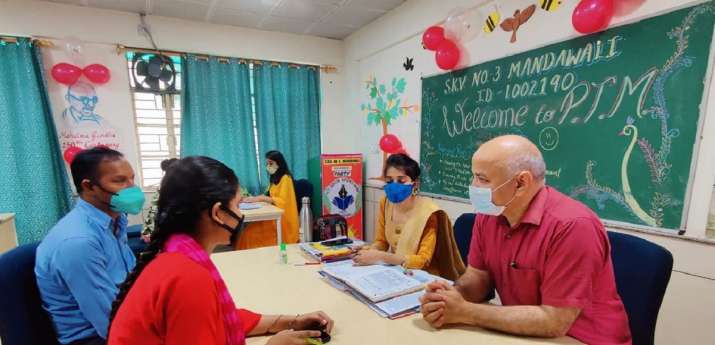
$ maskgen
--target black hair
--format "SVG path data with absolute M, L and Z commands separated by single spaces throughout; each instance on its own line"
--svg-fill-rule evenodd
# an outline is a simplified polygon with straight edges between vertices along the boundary
M 234 171 L 219 161 L 212 158 L 201 156 L 190 156 L 176 161 L 167 172 L 161 183 L 158 204 L 155 221 L 155 229 L 151 236 L 151 241 L 145 250 L 140 253 L 135 267 L 127 276 L 125 280 L 120 286 L 119 292 L 112 306 L 110 317 L 110 325 L 132 286 L 143 270 L 161 251 L 171 235 L 179 233 L 194 235 L 197 231 L 197 226 L 202 213 L 209 212 L 216 203 L 220 202 L 223 206 L 228 207 L 229 202 L 235 198 L 239 183 Z
M 162 170 L 163 171 L 165 172 L 179 159 L 175 158 L 171 158 L 161 161 L 160 166 Z
M 280 182 L 281 178 L 285 175 L 288 175 L 292 177 L 292 175 L 288 167 L 288 165 L 282 153 L 276 150 L 272 150 L 265 153 L 265 158 L 276 162 L 278 166 L 277 171 L 272 175 L 270 175 L 270 183 L 276 185 Z
M 387 174 L 387 170 L 391 167 L 404 171 L 406 175 L 410 177 L 414 181 L 418 180 L 421 174 L 421 170 L 418 163 L 413 159 L 407 155 L 401 153 L 397 153 L 389 156 L 384 166 L 383 173 L 384 178 Z
M 123 158 L 123 154 L 117 151 L 104 146 L 98 146 L 93 148 L 87 149 L 80 152 L 75 156 L 70 165 L 71 173 L 75 187 L 78 193 L 82 194 L 82 181 L 86 179 L 95 182 L 100 179 L 99 172 L 99 167 L 102 162 L 106 160 L 115 160 Z

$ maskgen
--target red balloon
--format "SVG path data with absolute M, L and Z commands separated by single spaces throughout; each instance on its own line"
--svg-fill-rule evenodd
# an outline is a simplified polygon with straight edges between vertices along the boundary
M 58 63 L 53 66 L 51 70 L 51 74 L 54 80 L 55 80 L 59 83 L 66 85 L 72 85 L 80 78 L 82 74 L 82 70 L 78 67 L 74 65 L 66 63 Z
M 588 34 L 601 31 L 607 28 L 610 23 L 614 13 L 614 0 L 581 0 L 574 10 L 572 17 L 572 23 L 575 30 L 583 34 Z
M 103 84 L 107 83 L 110 79 L 110 70 L 106 66 L 99 64 L 92 64 L 85 67 L 83 72 L 85 76 L 92 82 L 96 84 Z
M 382 151 L 392 154 L 397 152 L 402 148 L 402 144 L 399 138 L 392 134 L 387 134 L 382 136 L 379 142 L 379 145 Z
M 436 62 L 439 68 L 443 70 L 450 70 L 457 66 L 460 59 L 460 51 L 457 45 L 453 42 L 449 40 L 445 39 L 440 45 L 437 50 L 435 56 Z
M 63 156 L 65 160 L 68 164 L 71 164 L 77 154 L 84 150 L 80 148 L 75 146 L 69 146 L 64 152 Z
M 440 44 L 445 40 L 444 31 L 443 27 L 437 26 L 431 26 L 423 33 L 422 42 L 424 48 L 433 51 L 437 50 Z

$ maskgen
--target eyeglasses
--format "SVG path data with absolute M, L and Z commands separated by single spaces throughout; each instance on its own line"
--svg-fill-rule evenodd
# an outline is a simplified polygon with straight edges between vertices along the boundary
M 80 102 L 85 106 L 93 105 L 97 103 L 98 101 L 98 97 L 96 96 L 89 97 L 87 96 L 76 97 L 76 96 L 70 94 L 69 97 L 74 100 Z

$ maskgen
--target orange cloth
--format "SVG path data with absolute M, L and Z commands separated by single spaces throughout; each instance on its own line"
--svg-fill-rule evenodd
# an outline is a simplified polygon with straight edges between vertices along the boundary
M 269 195 L 272 200 L 274 205 L 284 210 L 281 220 L 283 242 L 290 244 L 299 242 L 299 221 L 294 187 L 292 178 L 288 175 L 284 175 L 276 186 L 272 183 L 269 189 Z M 275 221 L 250 222 L 240 235 L 238 241 L 236 242 L 235 249 L 249 249 L 277 245 L 277 235 L 276 237 L 277 226 Z
M 417 197 L 413 209 L 409 211 L 408 221 L 403 224 L 398 224 L 392 221 L 393 204 L 383 198 L 380 203 L 380 207 L 378 216 L 375 242 L 369 247 L 388 252 L 405 256 L 404 268 L 421 269 L 450 280 L 455 280 L 466 270 L 461 258 L 455 241 L 451 223 L 445 212 L 438 207 L 431 199 L 423 197 Z
M 426 269 L 429 265 L 432 259 L 436 245 L 437 235 L 437 217 L 433 213 L 429 218 L 422 234 L 417 252 L 413 254 L 406 255 L 406 259 L 404 266 L 411 269 Z M 396 243 L 391 246 L 386 237 L 386 233 L 384 224 L 384 215 L 378 223 L 383 222 L 383 224 L 378 225 L 375 241 L 371 246 L 371 248 L 383 251 L 389 251 L 394 254 L 396 250 Z M 404 225 L 395 225 L 400 232 L 404 229 Z

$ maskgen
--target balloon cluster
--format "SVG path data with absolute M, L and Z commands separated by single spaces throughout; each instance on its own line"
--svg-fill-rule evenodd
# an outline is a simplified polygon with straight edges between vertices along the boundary
M 77 64 L 82 65 L 82 54 L 83 48 L 81 43 L 77 38 L 69 37 L 60 41 L 59 44 L 64 50 L 68 59 L 74 63 L 62 62 L 54 65 L 51 70 L 51 75 L 53 79 L 59 83 L 66 85 L 71 85 L 77 82 L 83 74 L 91 82 L 97 84 L 106 84 L 111 78 L 110 70 L 105 66 L 101 64 L 90 64 L 83 68 L 78 67 Z
M 64 62 L 53 65 L 51 70 L 51 74 L 54 80 L 65 85 L 72 85 L 77 82 L 79 78 L 83 75 L 92 82 L 96 84 L 104 84 L 108 82 L 111 76 L 110 71 L 106 66 L 99 64 L 91 64 L 82 69 L 72 64 Z
M 465 56 L 458 45 L 469 41 L 477 37 L 482 19 L 480 13 L 475 9 L 470 9 L 456 8 L 450 12 L 442 27 L 437 25 L 429 27 L 423 34 L 422 43 L 424 48 L 435 52 L 435 58 L 437 66 L 443 70 L 451 70 L 458 66 L 460 59 Z

